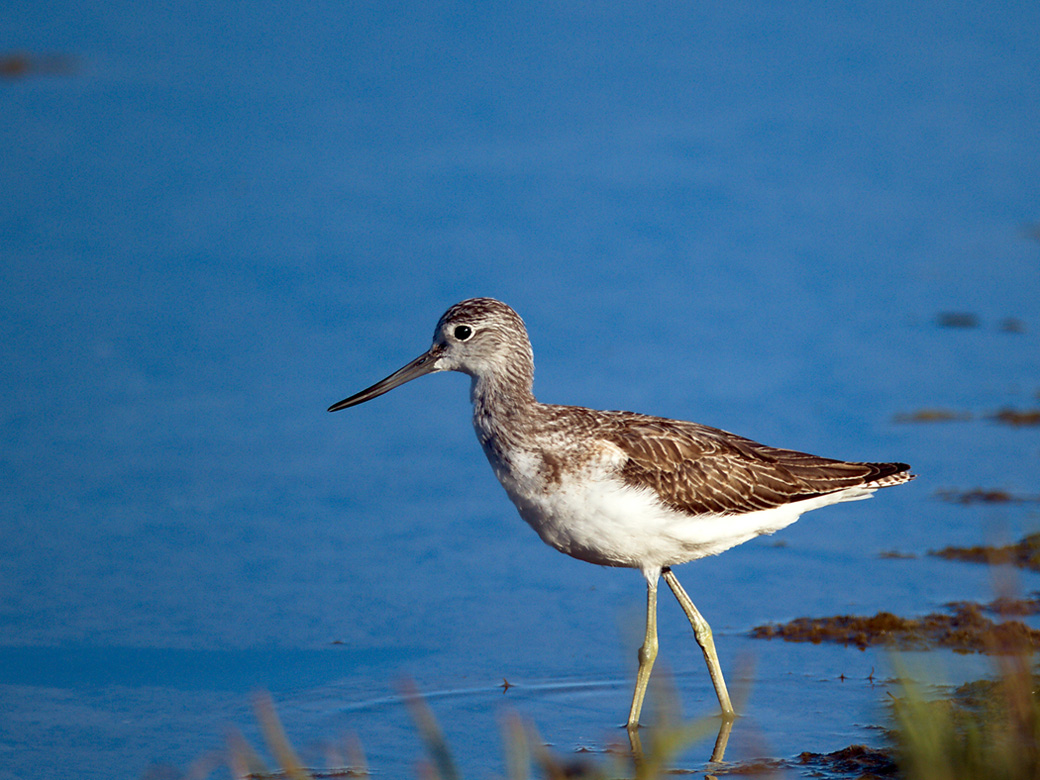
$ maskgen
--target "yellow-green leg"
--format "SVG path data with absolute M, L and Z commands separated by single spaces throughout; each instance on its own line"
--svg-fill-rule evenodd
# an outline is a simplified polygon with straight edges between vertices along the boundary
M 725 719 L 730 719 L 736 716 L 732 706 L 716 651 L 710 626 L 697 609 L 669 567 L 665 567 L 662 572 L 665 579 L 690 622 L 697 642 L 701 648 Z M 655 631 L 655 649 L 656 647 L 656 629 Z
M 638 653 L 639 665 L 637 673 L 635 690 L 628 720 L 627 728 L 631 730 L 638 727 L 642 707 L 654 663 L 658 653 L 657 618 L 657 598 L 658 576 L 656 572 L 652 577 L 647 574 L 647 607 L 646 630 L 644 642 Z

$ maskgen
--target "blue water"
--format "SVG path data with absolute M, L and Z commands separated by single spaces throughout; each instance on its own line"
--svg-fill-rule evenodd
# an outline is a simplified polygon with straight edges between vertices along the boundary
M 1040 428 L 1013 429 L 985 419 L 997 408 L 1040 405 L 1040 246 L 1027 227 L 1040 221 L 1040 8 L 1035 4 L 646 4 L 261 3 L 27 3 L 4 11 L 2 48 L 70 63 L 0 80 L 0 535 L 0 778 L 138 778 L 156 764 L 184 770 L 222 749 L 229 726 L 257 741 L 251 691 L 268 690 L 306 761 L 326 766 L 355 733 L 375 773 L 411 777 L 422 746 L 398 693 L 405 677 L 426 691 L 468 778 L 505 774 L 498 724 L 515 711 L 563 754 L 616 742 L 628 708 L 645 595 L 639 574 L 591 567 L 547 549 L 519 519 L 492 476 L 470 430 L 466 378 L 439 374 L 332 417 L 323 410 L 421 353 L 445 307 L 473 294 L 501 297 L 525 316 L 535 348 L 540 399 L 695 419 L 764 441 L 837 457 L 910 461 L 921 478 L 873 500 L 812 513 L 785 531 L 677 572 L 714 629 L 725 669 L 747 698 L 726 758 L 786 757 L 874 740 L 882 716 L 884 653 L 754 642 L 746 634 L 757 623 L 850 612 L 926 613 L 953 599 L 989 599 L 993 582 L 986 570 L 929 559 L 879 560 L 876 554 L 1011 538 L 1040 526 L 1036 504 L 961 507 L 937 500 L 935 490 L 983 487 L 1038 493 Z M 680 610 L 661 598 L 661 678 L 669 668 L 687 716 L 714 713 L 713 691 Z M 895 415 L 933 406 L 972 414 L 966 423 L 898 424 Z M 939 328 L 939 313 L 972 312 L 977 328 Z M 682 760 L 694 770 L 708 758 L 710 739 Z

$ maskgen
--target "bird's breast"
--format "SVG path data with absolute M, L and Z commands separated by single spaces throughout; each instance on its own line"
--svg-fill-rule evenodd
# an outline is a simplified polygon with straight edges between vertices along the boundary
M 662 506 L 653 493 L 628 486 L 620 478 L 619 467 L 624 458 L 617 448 L 604 443 L 582 449 L 551 447 L 516 447 L 505 450 L 493 445 L 483 447 L 497 477 L 523 518 L 547 544 L 573 557 L 596 564 L 642 568 L 647 560 L 674 557 L 673 544 L 663 537 L 644 534 L 646 526 L 658 525 L 675 512 Z

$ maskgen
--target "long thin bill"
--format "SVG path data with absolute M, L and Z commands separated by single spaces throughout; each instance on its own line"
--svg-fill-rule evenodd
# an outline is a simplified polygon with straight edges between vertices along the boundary
M 436 356 L 431 349 L 386 378 L 368 388 L 329 407 L 328 411 L 333 412 L 363 403 L 379 396 L 411 380 L 435 371 Z

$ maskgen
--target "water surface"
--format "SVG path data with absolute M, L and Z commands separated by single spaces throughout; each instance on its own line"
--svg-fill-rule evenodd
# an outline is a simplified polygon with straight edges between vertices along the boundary
M 748 697 L 727 758 L 786 757 L 875 741 L 886 695 L 884 652 L 754 642 L 750 627 L 803 615 L 933 611 L 951 599 L 990 599 L 993 581 L 983 568 L 920 557 L 935 547 L 1015 538 L 1039 524 L 1035 504 L 956 506 L 935 499 L 936 489 L 986 487 L 1035 494 L 1040 457 L 1037 429 L 1000 426 L 985 415 L 1040 404 L 1040 245 L 1037 241 L 1039 11 L 1033 2 L 981 7 L 739 3 L 713 10 L 684 3 L 578 8 L 425 3 L 80 6 L 43 2 L 6 12 L 4 47 L 72 64 L 8 77 L 0 84 L 2 415 L 0 419 L 0 777 L 139 777 L 154 764 L 184 769 L 221 746 L 231 724 L 256 738 L 251 691 L 269 689 L 291 736 L 311 764 L 324 765 L 355 732 L 374 772 L 409 777 L 422 748 L 398 693 L 405 677 L 427 693 L 468 778 L 503 774 L 499 720 L 516 711 L 564 754 L 621 739 L 642 628 L 644 586 L 637 572 L 597 569 L 547 549 L 516 515 L 473 441 L 464 376 L 438 374 L 333 417 L 323 409 L 419 355 L 445 307 L 473 294 L 501 297 L 525 316 L 534 343 L 540 399 L 695 419 L 767 442 L 836 457 L 910 461 L 921 478 L 870 500 L 814 512 L 781 533 L 677 570 L 712 627 L 732 686 Z M 687 716 L 714 713 L 714 694 L 680 609 L 662 597 L 660 677 L 669 671 Z M 897 424 L 896 414 L 947 407 L 973 419 L 934 425 Z M 975 328 L 939 327 L 944 311 L 974 314 Z M 710 753 L 710 739 L 682 760 L 696 770 Z M 984 670 L 942 656 L 950 676 Z M 879 560 L 892 548 L 918 557 Z

